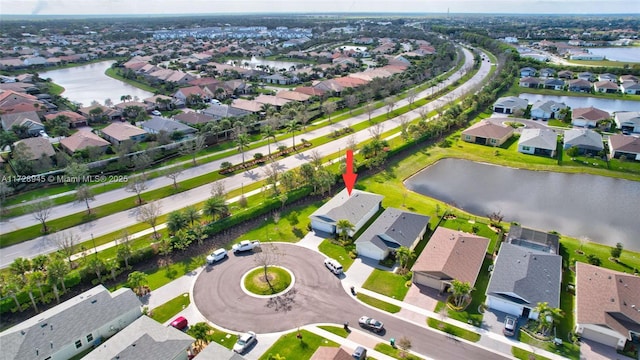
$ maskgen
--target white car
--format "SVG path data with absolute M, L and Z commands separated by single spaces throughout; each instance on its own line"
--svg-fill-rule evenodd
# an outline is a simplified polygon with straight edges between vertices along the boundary
M 216 250 L 211 254 L 206 257 L 206 260 L 208 264 L 213 264 L 223 259 L 228 256 L 227 252 L 225 249 L 221 248 Z
M 157 110 L 153 110 L 151 113 L 153 115 L 157 116 L 161 116 L 162 114 L 161 112 Z
M 236 342 L 233 347 L 233 351 L 237 353 L 241 354 L 247 350 L 253 343 L 257 341 L 257 338 L 255 333 L 251 331 L 241 335 Z

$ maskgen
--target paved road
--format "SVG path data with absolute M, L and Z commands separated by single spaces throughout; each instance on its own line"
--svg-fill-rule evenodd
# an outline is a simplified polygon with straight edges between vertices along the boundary
M 292 271 L 295 277 L 294 294 L 290 296 L 281 296 L 278 301 L 271 299 L 259 299 L 244 293 L 240 286 L 241 277 L 249 270 L 258 266 L 255 261 L 256 253 L 237 256 L 231 254 L 230 258 L 201 272 L 195 283 L 193 291 L 193 300 L 199 311 L 211 322 L 224 328 L 241 332 L 250 330 L 260 333 L 270 333 L 294 329 L 307 324 L 327 322 L 340 324 L 347 321 L 353 326 L 357 327 L 359 317 L 365 315 L 375 318 L 385 323 L 385 331 L 378 335 L 380 342 L 388 342 L 391 337 L 398 339 L 405 336 L 412 341 L 412 350 L 436 359 L 509 359 L 485 349 L 452 339 L 431 330 L 424 324 L 416 324 L 398 318 L 388 313 L 372 309 L 359 303 L 344 291 L 339 279 L 324 267 L 322 255 L 306 248 L 289 244 L 274 244 L 278 251 L 282 253 L 278 264 Z
M 96 237 L 122 229 L 137 223 L 137 209 L 131 209 L 67 229 L 79 235 L 81 242 L 91 240 L 91 233 Z M 39 254 L 52 252 L 58 249 L 50 236 L 42 236 L 37 238 L 5 248 L 0 253 L 0 268 L 7 267 L 16 257 L 31 257 Z M 160 200 L 163 213 L 168 213 L 205 200 L 209 197 L 210 183 Z M 351 136 L 336 140 L 307 151 L 276 161 L 281 170 L 293 169 L 310 160 L 312 151 L 317 151 L 323 156 L 336 153 L 336 149 L 345 149 Z M 442 98 L 437 99 L 424 106 L 430 111 L 442 106 L 472 90 L 483 82 L 490 71 L 491 65 L 487 62 L 482 62 L 480 69 L 472 78 Z M 264 174 L 259 168 L 219 180 L 224 184 L 227 191 L 238 189 L 243 186 L 265 178 Z M 303 138 L 311 141 L 315 138 L 328 134 L 338 129 L 368 120 L 368 114 L 361 115 L 297 136 L 297 140 Z M 186 170 L 180 180 L 183 180 L 218 170 L 222 161 L 240 163 L 241 154 L 236 154 L 224 159 L 211 162 Z M 25 215 L 0 222 L 0 235 L 17 229 L 37 224 L 31 215 Z M 117 189 L 97 196 L 91 204 L 94 207 L 132 196 L 123 189 Z M 53 207 L 51 219 L 83 211 L 82 204 L 69 203 Z M 461 70 L 452 75 L 445 83 L 449 83 L 458 79 L 463 75 L 465 68 L 472 65 L 473 55 L 465 49 L 465 64 Z M 149 180 L 148 185 L 149 190 L 170 185 L 172 180 L 164 177 Z M 393 118 L 381 123 L 384 132 L 400 125 L 399 118 Z M 367 129 L 352 135 L 359 143 L 372 137 Z M 416 108 L 406 114 L 407 119 L 414 119 L 420 116 Z M 245 154 L 246 159 L 256 152 L 268 153 L 265 146 Z M 427 97 L 433 90 L 428 89 L 419 94 L 417 98 Z M 376 111 L 374 116 L 387 113 L 385 108 L 381 108 Z M 404 99 L 397 103 L 398 107 L 408 105 L 408 100 Z

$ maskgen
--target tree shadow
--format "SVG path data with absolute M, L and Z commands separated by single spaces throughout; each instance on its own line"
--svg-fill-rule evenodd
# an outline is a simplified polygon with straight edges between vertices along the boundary
M 285 313 L 292 310 L 295 303 L 295 296 L 297 292 L 296 289 L 291 289 L 290 291 L 284 294 L 275 297 L 269 298 L 265 306 L 273 309 L 277 312 L 281 312 Z

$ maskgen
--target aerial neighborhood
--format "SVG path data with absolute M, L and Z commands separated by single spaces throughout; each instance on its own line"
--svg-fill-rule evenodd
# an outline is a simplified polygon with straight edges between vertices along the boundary
M 304 15 L 290 14 L 147 16 L 50 17 L 15 13 L 0 18 L 0 359 L 342 360 L 351 359 L 640 359 L 640 260 L 638 206 L 640 199 L 640 23 L 637 15 L 564 16 L 562 25 L 554 16 L 439 13 L 394 15 L 356 12 Z

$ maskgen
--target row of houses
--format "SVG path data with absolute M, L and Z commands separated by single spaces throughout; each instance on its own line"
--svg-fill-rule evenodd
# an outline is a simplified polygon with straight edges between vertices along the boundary
M 193 359 L 193 350 L 194 338 L 170 326 L 165 326 L 142 314 L 142 304 L 138 297 L 128 288 L 121 288 L 111 293 L 103 285 L 99 285 L 11 328 L 0 333 L 0 359 L 49 360 L 66 360 L 90 351 L 83 359 L 121 359 L 154 360 L 158 359 L 177 360 Z M 216 343 L 211 343 L 194 358 L 200 360 L 242 360 L 241 356 Z
M 616 75 L 607 73 L 596 75 L 590 72 L 584 72 L 578 73 L 576 78 L 573 72 L 566 70 L 558 72 L 557 77 L 554 69 L 543 69 L 539 72 L 533 68 L 528 67 L 520 70 L 520 75 L 519 86 L 527 88 L 541 88 L 555 90 L 567 90 L 573 92 L 589 92 L 593 91 L 599 93 L 621 93 L 633 95 L 640 95 L 640 85 L 638 77 L 631 75 L 623 75 L 619 77 Z
M 483 120 L 474 124 L 462 132 L 462 140 L 467 142 L 497 147 L 502 145 L 514 135 L 514 128 L 504 123 L 515 120 L 508 118 L 499 119 Z M 554 130 L 545 128 L 537 129 L 523 129 L 518 140 L 518 152 L 529 154 L 554 157 L 558 146 L 558 135 Z M 598 132 L 588 129 L 568 129 L 564 131 L 562 149 L 577 148 L 579 154 L 591 154 L 596 155 L 605 150 L 603 138 Z M 619 158 L 623 156 L 631 160 L 640 160 L 640 137 L 619 134 L 608 135 L 607 141 L 610 158 Z
M 562 285 L 563 260 L 559 253 L 559 235 L 543 232 L 513 224 L 494 259 L 486 292 L 486 306 L 491 309 L 527 319 L 538 319 L 535 309 L 539 303 L 546 302 L 550 307 L 559 308 Z M 640 277 L 605 269 L 582 263 L 576 263 L 576 315 L 575 333 L 581 336 L 620 349 L 624 348 L 626 341 L 636 341 L 640 335 L 640 313 L 637 308 L 640 304 Z M 412 267 L 412 283 L 445 293 L 454 280 L 475 284 L 486 259 L 492 259 L 492 254 L 487 253 L 490 242 L 489 238 L 441 227 L 437 227 Z M 377 260 L 383 259 L 402 245 L 413 250 L 426 234 L 430 217 L 388 207 L 368 226 L 356 240 L 356 249 L 359 256 Z M 348 232 L 352 236 L 359 232 L 381 209 L 382 196 L 354 189 L 350 197 L 345 189 L 310 215 L 312 229 L 319 234 L 336 234 L 338 221 L 344 218 L 356 226 Z

